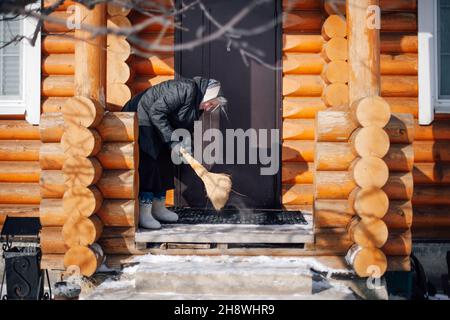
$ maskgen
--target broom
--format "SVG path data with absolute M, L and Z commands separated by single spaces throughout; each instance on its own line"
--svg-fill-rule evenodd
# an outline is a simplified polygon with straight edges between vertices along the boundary
M 204 183 L 207 195 L 211 202 L 214 208 L 219 211 L 224 207 L 227 202 L 229 198 L 229 194 L 231 190 L 232 186 L 232 182 L 230 176 L 223 174 L 211 173 L 187 152 L 182 148 L 180 148 L 180 152 L 195 172 L 200 178 Z

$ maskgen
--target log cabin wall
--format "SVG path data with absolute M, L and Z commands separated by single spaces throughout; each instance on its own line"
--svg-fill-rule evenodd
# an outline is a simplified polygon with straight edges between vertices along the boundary
M 391 207 L 391 217 L 402 215 L 402 219 L 392 219 L 389 229 L 404 230 L 412 226 L 413 239 L 450 239 L 450 215 L 449 206 L 450 182 L 448 164 L 450 160 L 450 116 L 438 115 L 431 126 L 418 126 L 417 39 L 417 0 L 382 1 L 381 60 L 381 95 L 389 103 L 392 113 L 397 115 L 386 129 L 391 139 L 390 157 L 384 158 L 394 180 L 390 192 L 397 195 L 404 204 L 396 208 Z M 28 125 L 24 120 L 1 118 L 0 126 L 0 226 L 6 215 L 35 216 L 40 215 L 43 226 L 44 251 L 49 266 L 61 267 L 62 255 L 67 249 L 61 239 L 61 228 L 66 220 L 61 201 L 64 190 L 62 168 L 64 157 L 60 143 L 63 131 L 62 108 L 66 100 L 74 95 L 75 44 L 68 29 L 63 26 L 45 23 L 43 30 L 42 53 L 42 121 L 39 128 Z M 329 15 L 345 13 L 345 7 L 328 5 L 333 1 L 297 0 L 292 2 L 283 25 L 283 191 L 283 205 L 288 209 L 311 209 L 313 204 L 314 180 L 313 169 L 326 163 L 315 157 L 316 147 L 315 119 L 317 111 L 325 110 L 330 106 L 323 97 L 329 85 L 322 75 L 328 64 L 323 52 L 330 39 L 322 36 L 323 26 Z M 108 51 L 107 96 L 108 109 L 114 111 L 104 119 L 108 124 L 98 129 L 104 141 L 101 152 L 97 156 L 106 172 L 102 190 L 108 194 L 107 185 L 119 181 L 123 188 L 107 196 L 98 214 L 105 228 L 99 242 L 107 254 L 117 256 L 143 253 L 134 246 L 136 207 L 134 201 L 136 158 L 136 127 L 132 116 L 116 112 L 135 93 L 157 83 L 174 77 L 173 53 L 150 52 L 148 58 L 131 52 L 131 47 L 124 39 L 108 37 L 108 47 L 115 49 Z M 329 201 L 334 210 L 324 210 L 325 215 L 316 216 L 316 227 L 324 227 L 316 240 L 319 255 L 344 255 L 352 244 L 346 229 L 354 213 L 348 211 L 348 202 L 343 198 Z M 323 189 L 326 194 L 336 192 L 348 196 L 355 185 L 345 171 L 352 159 L 346 157 L 348 150 L 340 150 L 334 159 L 337 173 L 322 175 L 332 183 Z M 402 270 L 406 265 L 404 254 L 410 252 L 411 235 L 407 233 L 396 233 L 390 239 L 392 251 L 403 252 L 395 258 L 390 259 L 391 268 Z M 142 18 L 138 13 L 108 9 L 108 24 L 119 25 L 137 24 Z M 159 30 L 153 26 L 143 32 L 142 37 L 149 39 L 156 37 Z M 346 127 L 340 132 L 332 134 L 349 137 L 354 128 Z M 168 30 L 163 42 L 167 44 L 173 43 L 173 30 Z M 54 15 L 67 18 L 68 3 Z M 130 196 L 116 198 L 126 188 Z M 114 132 L 118 125 L 126 130 L 121 133 Z M 411 211 L 410 195 L 414 212 L 414 220 Z M 413 167 L 413 174 L 404 174 Z M 414 116 L 411 121 L 405 114 Z M 407 145 L 414 139 L 414 146 Z M 396 185 L 408 186 L 400 189 Z M 68 37 L 60 36 L 66 32 Z
M 323 10 L 321 1 L 306 0 L 292 1 L 283 1 L 284 18 L 283 23 L 283 93 L 282 176 L 283 189 L 282 204 L 286 209 L 311 211 L 313 202 L 314 135 L 314 119 L 317 111 L 327 109 L 322 97 L 326 82 L 320 77 L 326 63 L 321 54 L 325 42 L 321 35 L 321 31 L 324 18 Z

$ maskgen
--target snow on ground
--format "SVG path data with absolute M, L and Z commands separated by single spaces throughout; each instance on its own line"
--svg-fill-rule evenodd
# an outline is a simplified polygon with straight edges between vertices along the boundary
M 183 256 L 146 255 L 136 257 L 130 262 L 131 266 L 124 268 L 119 276 L 110 276 L 93 291 L 82 294 L 81 299 L 199 299 L 247 299 L 251 300 L 266 299 L 315 299 L 319 298 L 328 299 L 333 298 L 333 295 L 314 296 L 298 295 L 282 296 L 278 295 L 270 296 L 243 296 L 199 295 L 181 295 L 174 292 L 162 292 L 155 294 L 148 294 L 136 291 L 135 277 L 137 273 L 149 270 L 154 271 L 160 269 L 161 272 L 175 272 L 193 275 L 201 273 L 207 264 L 209 271 L 215 272 L 240 273 L 254 272 L 270 274 L 275 269 L 284 272 L 290 272 L 293 276 L 306 275 L 312 275 L 311 270 L 321 273 L 326 278 L 314 280 L 314 292 L 337 292 L 336 299 L 356 299 L 355 295 L 348 285 L 334 281 L 326 281 L 333 275 L 349 275 L 353 273 L 347 269 L 332 269 L 326 266 L 316 259 L 306 257 L 300 258 L 278 257 L 235 257 L 223 256 L 217 257 Z

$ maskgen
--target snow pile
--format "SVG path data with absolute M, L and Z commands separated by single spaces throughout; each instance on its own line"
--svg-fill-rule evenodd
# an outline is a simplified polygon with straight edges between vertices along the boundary
M 346 284 L 327 280 L 333 275 L 350 275 L 354 273 L 348 269 L 334 269 L 325 265 L 318 259 L 311 257 L 270 257 L 266 256 L 252 257 L 220 256 L 215 257 L 195 256 L 180 256 L 150 255 L 137 256 L 130 262 L 130 266 L 123 269 L 119 278 L 109 277 L 91 293 L 82 295 L 81 299 L 143 299 L 147 297 L 156 299 L 161 298 L 173 299 L 186 298 L 171 292 L 162 292 L 150 297 L 136 291 L 136 275 L 147 270 L 158 271 L 170 276 L 170 274 L 187 275 L 200 274 L 204 271 L 218 273 L 254 274 L 287 273 L 293 276 L 307 275 L 313 277 L 313 292 L 320 292 L 329 290 L 337 292 L 343 296 L 354 297 L 353 292 Z M 314 296 L 291 296 L 292 299 L 310 299 Z M 188 297 L 193 299 L 200 298 L 195 296 Z M 219 298 L 211 295 L 210 299 Z M 245 299 L 253 299 L 246 295 Z M 227 299 L 230 297 L 221 297 Z

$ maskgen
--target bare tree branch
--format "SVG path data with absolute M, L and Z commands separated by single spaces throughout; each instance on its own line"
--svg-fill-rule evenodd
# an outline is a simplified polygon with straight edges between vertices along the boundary
M 159 1 L 135 0 L 73 0 L 73 2 L 81 4 L 91 9 L 98 4 L 110 4 L 135 11 L 146 18 L 130 27 L 115 28 L 94 26 L 84 23 L 80 23 L 76 26 L 81 30 L 86 31 L 90 34 L 90 39 L 109 34 L 126 37 L 133 47 L 133 53 L 142 56 L 148 56 L 150 52 L 171 52 L 185 50 L 191 50 L 204 44 L 218 40 L 224 41 L 224 45 L 230 50 L 238 50 L 245 64 L 248 65 L 248 59 L 254 60 L 267 67 L 276 68 L 263 62 L 264 52 L 250 46 L 246 38 L 267 32 L 281 23 L 282 19 L 281 15 L 261 25 L 248 29 L 242 29 L 237 26 L 257 7 L 274 0 L 253 0 L 226 22 L 220 23 L 207 9 L 201 0 L 194 0 L 187 3 L 183 2 L 176 8 L 172 0 L 172 6 L 168 7 Z M 62 25 L 67 25 L 67 20 L 53 14 L 60 5 L 64 4 L 67 0 L 55 0 L 49 5 L 42 8 L 30 7 L 33 3 L 35 6 L 38 0 L 0 0 L 0 19 L 17 19 L 25 17 L 35 18 L 39 23 L 33 35 L 16 35 L 7 43 L 2 45 L 0 49 L 6 46 L 27 39 L 33 46 L 38 36 L 43 22 Z M 178 18 L 196 7 L 200 8 L 204 16 L 215 26 L 215 30 L 205 35 L 201 27 L 197 31 L 197 38 L 183 43 L 164 44 L 162 40 L 170 27 L 187 31 L 177 22 Z M 159 25 L 160 30 L 151 41 L 146 41 L 140 36 L 141 32 L 154 25 Z M 290 11 L 289 7 L 284 11 Z

